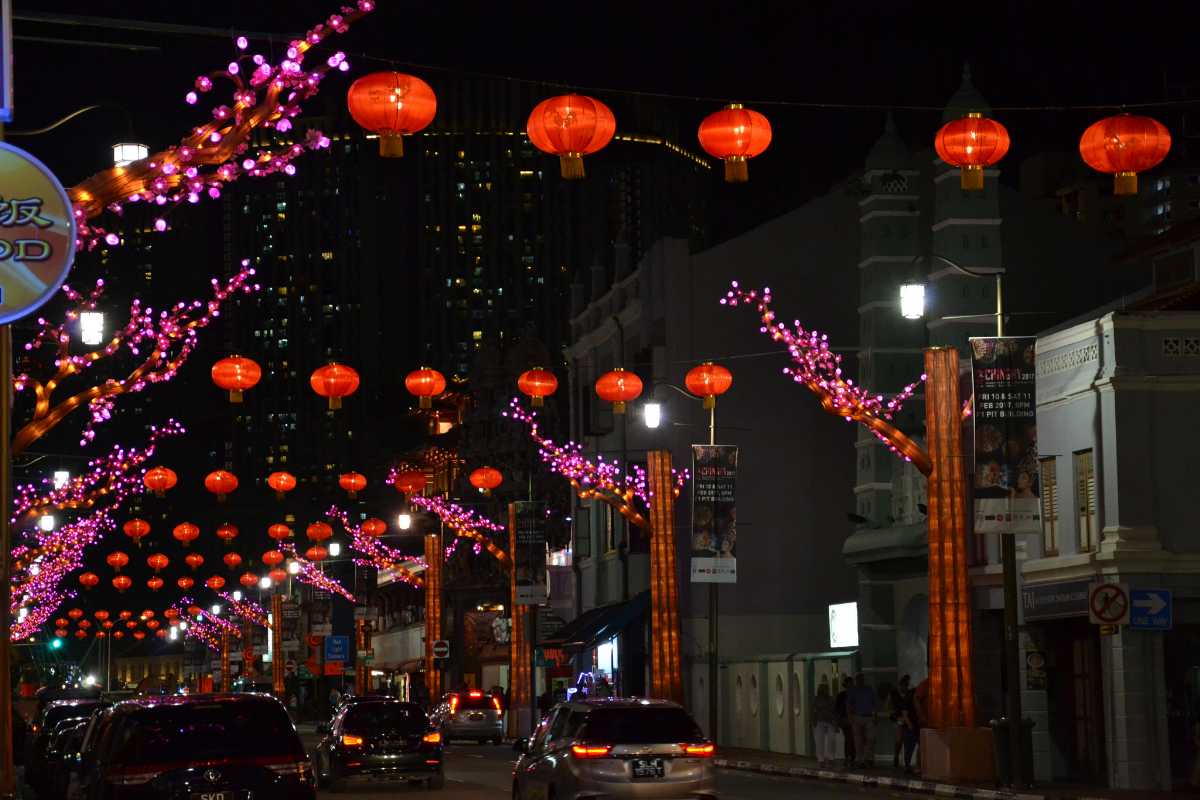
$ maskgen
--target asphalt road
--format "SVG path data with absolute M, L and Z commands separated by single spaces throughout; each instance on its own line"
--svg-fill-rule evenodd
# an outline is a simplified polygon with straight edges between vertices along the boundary
M 430 792 L 421 787 L 394 786 L 390 785 L 354 787 L 336 796 L 324 790 L 320 798 L 349 797 L 359 800 L 390 800 L 407 797 L 437 797 L 441 800 L 498 800 L 511 797 L 511 769 L 513 754 L 509 746 L 454 744 L 446 749 L 446 788 L 439 792 Z M 839 784 L 720 770 L 718 774 L 718 788 L 722 800 L 780 800 L 784 798 L 802 798 L 806 800 L 842 800 L 846 798 L 888 800 L 906 796 L 877 789 L 861 789 Z

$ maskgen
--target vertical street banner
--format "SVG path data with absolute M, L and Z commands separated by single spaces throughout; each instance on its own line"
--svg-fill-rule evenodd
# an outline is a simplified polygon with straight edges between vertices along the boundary
M 736 543 L 736 480 L 738 464 L 738 447 L 729 445 L 693 445 L 693 487 L 691 581 L 697 583 L 737 583 Z
M 545 603 L 547 594 L 546 561 L 546 512 L 544 503 L 524 501 L 516 503 L 516 546 L 513 554 L 516 590 L 516 603 L 520 605 L 541 605 Z
M 974 529 L 975 533 L 1040 534 L 1042 530 L 1037 446 L 1035 337 L 971 337 L 974 435 L 974 472 L 973 481 Z

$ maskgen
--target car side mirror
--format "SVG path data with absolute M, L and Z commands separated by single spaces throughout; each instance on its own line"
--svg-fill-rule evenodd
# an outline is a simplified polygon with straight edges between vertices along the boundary
M 331 731 L 329 723 L 318 723 L 316 726 L 316 732 L 320 734 L 327 734 Z
M 529 738 L 520 738 L 513 743 L 513 750 L 517 753 L 523 755 L 528 754 L 529 750 Z

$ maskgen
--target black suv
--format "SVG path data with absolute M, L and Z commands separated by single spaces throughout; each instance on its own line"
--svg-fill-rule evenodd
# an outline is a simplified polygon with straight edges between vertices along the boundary
M 318 730 L 324 734 L 315 754 L 320 781 L 336 791 L 352 781 L 390 781 L 423 782 L 429 789 L 442 789 L 444 784 L 442 739 L 419 706 L 393 700 L 359 702 L 342 708 L 329 726 L 320 726 Z
M 48 759 L 52 742 L 61 729 L 88 719 L 96 709 L 101 707 L 100 701 L 92 699 L 66 699 L 47 702 L 30 727 L 30 734 L 27 738 L 24 758 L 26 782 L 40 794 L 45 794 L 48 790 Z
M 206 695 L 152 697 L 121 702 L 97 722 L 96 729 L 89 734 L 80 770 L 80 794 L 87 800 L 147 800 L 169 797 L 184 800 L 260 800 L 316 800 L 315 776 L 298 735 L 281 702 L 269 696 L 246 694 L 214 694 Z

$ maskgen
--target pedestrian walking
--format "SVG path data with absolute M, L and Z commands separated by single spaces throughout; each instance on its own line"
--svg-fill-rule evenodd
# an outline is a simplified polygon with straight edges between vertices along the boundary
M 838 722 L 835 708 L 834 699 L 831 695 L 828 681 L 823 679 L 818 686 L 816 694 L 812 701 L 812 713 L 815 750 L 819 767 L 832 766 L 836 757 L 836 738 L 838 731 Z
M 862 766 L 872 766 L 874 760 L 875 716 L 877 709 L 877 701 L 876 692 L 868 685 L 864 673 L 856 674 L 854 686 L 849 692 L 847 700 L 857 761 Z
M 893 767 L 898 769 L 901 764 L 901 755 L 904 743 L 904 726 L 901 718 L 906 696 L 911 692 L 911 677 L 906 674 L 901 677 L 897 686 L 889 689 L 889 717 L 895 726 L 895 737 L 893 755 Z
M 901 695 L 900 715 L 898 723 L 901 727 L 902 736 L 904 772 L 910 775 L 914 773 L 912 766 L 912 759 L 919 742 L 921 719 L 915 691 L 909 689 Z M 901 685 L 907 687 L 909 683 L 908 676 L 904 676 Z
M 838 725 L 843 735 L 843 741 L 844 755 L 843 764 L 846 769 L 854 766 L 856 753 L 849 703 L 850 692 L 853 688 L 853 682 L 849 676 L 844 676 L 842 684 L 842 688 L 835 700 L 835 714 Z

